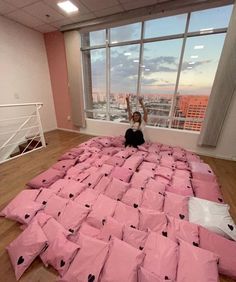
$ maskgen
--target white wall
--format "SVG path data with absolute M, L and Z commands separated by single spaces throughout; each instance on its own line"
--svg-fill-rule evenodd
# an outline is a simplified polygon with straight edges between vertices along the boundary
M 47 58 L 43 35 L 40 33 L 32 30 L 0 16 L 0 104 L 24 103 L 39 102 L 43 103 L 40 113 L 44 131 L 52 130 L 56 128 L 56 119 L 52 93 Z
M 157 128 L 147 126 L 145 130 L 145 135 L 146 139 L 155 142 L 159 142 L 170 145 L 175 146 L 180 146 L 186 149 L 197 153 L 203 155 L 232 160 L 236 160 L 236 91 L 234 97 L 234 98 L 227 115 L 222 132 L 220 137 L 216 148 L 206 148 L 197 146 L 197 144 L 199 133 L 194 132 L 182 131 L 173 129 Z M 86 120 L 87 127 L 84 129 L 80 129 L 80 133 L 91 134 L 89 135 L 115 136 L 124 135 L 125 130 L 128 128 L 128 124 L 124 124 L 111 122 L 107 121 L 101 121 L 90 119 Z

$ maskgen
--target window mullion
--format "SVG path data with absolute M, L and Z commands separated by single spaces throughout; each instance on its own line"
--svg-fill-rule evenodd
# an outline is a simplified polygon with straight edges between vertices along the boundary
M 169 115 L 169 126 L 167 127 L 171 128 L 172 126 L 173 117 L 175 110 L 176 100 L 178 88 L 182 66 L 184 54 L 186 43 L 188 30 L 189 26 L 190 18 L 190 13 L 188 13 L 185 30 L 183 41 L 180 58 L 178 68 L 176 80 L 175 88 L 173 96 L 170 110 Z
M 109 120 L 110 120 L 110 50 L 109 46 L 110 36 L 110 29 L 106 29 L 106 97 L 107 101 L 106 112 L 106 119 Z

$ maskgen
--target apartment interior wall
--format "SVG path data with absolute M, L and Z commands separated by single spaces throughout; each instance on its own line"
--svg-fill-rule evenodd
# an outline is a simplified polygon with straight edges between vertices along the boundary
M 0 87 L 1 91 L 0 98 L 0 104 L 10 104 L 29 103 L 42 102 L 43 106 L 40 110 L 41 119 L 44 131 L 54 130 L 57 127 L 56 122 L 55 110 L 54 106 L 46 52 L 43 35 L 40 33 L 32 30 L 0 16 Z

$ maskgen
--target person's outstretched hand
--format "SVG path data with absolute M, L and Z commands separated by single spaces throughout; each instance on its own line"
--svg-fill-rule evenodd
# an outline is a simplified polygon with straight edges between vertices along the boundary
M 143 103 L 143 97 L 139 97 L 138 99 L 140 104 L 142 105 Z
M 125 96 L 126 101 L 129 101 L 131 95 L 130 94 L 126 94 L 126 98 Z

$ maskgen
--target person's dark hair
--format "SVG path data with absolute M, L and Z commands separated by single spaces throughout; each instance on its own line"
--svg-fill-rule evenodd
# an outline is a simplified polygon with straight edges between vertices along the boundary
M 139 111 L 135 111 L 134 113 L 133 111 L 132 120 L 134 115 L 135 114 L 139 115 L 139 121 L 138 119 L 139 124 L 141 124 L 142 118 L 142 116 L 140 112 Z

